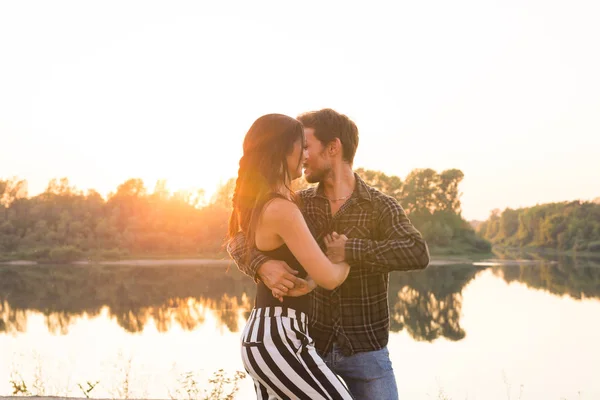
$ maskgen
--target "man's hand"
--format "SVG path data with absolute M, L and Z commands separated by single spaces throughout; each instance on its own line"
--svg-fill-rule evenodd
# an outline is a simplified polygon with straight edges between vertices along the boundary
M 345 261 L 345 245 L 348 239 L 344 234 L 340 235 L 334 231 L 332 234 L 326 235 L 324 239 L 327 249 L 326 255 L 332 263 L 339 263 Z
M 257 273 L 258 276 L 267 287 L 272 290 L 274 296 L 279 297 L 286 295 L 290 289 L 292 289 L 297 285 L 301 286 L 309 284 L 304 280 L 295 276 L 298 272 L 288 266 L 286 262 L 278 260 L 269 260 L 264 263 L 258 268 Z
M 313 279 L 308 276 L 304 279 L 299 279 L 302 283 L 298 284 L 298 282 L 293 289 L 289 289 L 286 296 L 291 297 L 297 297 L 305 295 L 309 293 L 317 287 L 317 286 Z M 279 290 L 274 289 L 272 292 L 273 296 L 281 302 L 283 301 L 283 296 Z

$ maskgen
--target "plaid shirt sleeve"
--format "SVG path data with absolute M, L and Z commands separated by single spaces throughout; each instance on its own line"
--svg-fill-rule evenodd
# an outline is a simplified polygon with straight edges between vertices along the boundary
M 245 236 L 241 231 L 227 244 L 227 251 L 236 264 L 239 270 L 253 279 L 257 284 L 260 280 L 257 274 L 257 270 L 262 264 L 271 259 L 254 248 L 250 250 L 246 247 Z M 247 257 L 247 251 L 251 251 L 250 257 Z
M 376 209 L 376 229 L 374 237 L 379 240 L 351 238 L 347 240 L 345 248 L 346 260 L 353 267 L 364 268 L 370 272 L 385 273 L 397 270 L 402 271 L 423 269 L 428 266 L 430 259 L 428 247 L 421 235 L 412 224 L 401 207 L 395 199 L 387 196 L 381 196 L 379 205 Z

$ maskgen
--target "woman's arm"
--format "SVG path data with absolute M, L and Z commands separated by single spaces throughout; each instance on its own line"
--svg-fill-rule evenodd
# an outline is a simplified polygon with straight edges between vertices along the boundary
M 318 285 L 331 291 L 345 281 L 349 271 L 349 265 L 345 263 L 333 264 L 322 251 L 313 237 L 299 208 L 292 202 L 282 199 L 275 199 L 266 206 L 260 223 L 268 225 L 272 231 L 281 237 L 292 253 L 314 281 Z

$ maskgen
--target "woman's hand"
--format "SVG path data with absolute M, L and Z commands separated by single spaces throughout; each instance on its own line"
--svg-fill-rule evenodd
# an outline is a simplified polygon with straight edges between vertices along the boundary
M 345 246 L 348 239 L 344 234 L 340 235 L 336 232 L 332 232 L 331 234 L 326 235 L 324 239 L 327 249 L 326 254 L 329 259 L 332 263 L 340 263 L 345 261 Z
M 293 297 L 297 297 L 302 296 L 309 293 L 316 288 L 316 284 L 314 280 L 309 276 L 308 275 L 305 279 L 306 284 L 302 285 L 301 286 L 297 285 L 292 289 L 288 291 L 287 296 Z
M 300 284 L 296 284 L 294 288 L 287 290 L 287 293 L 284 294 L 282 290 L 276 289 L 272 289 L 272 295 L 276 298 L 281 302 L 283 301 L 283 296 L 298 297 L 309 293 L 316 288 L 316 284 L 313 279 L 308 276 L 303 280 L 299 278 Z

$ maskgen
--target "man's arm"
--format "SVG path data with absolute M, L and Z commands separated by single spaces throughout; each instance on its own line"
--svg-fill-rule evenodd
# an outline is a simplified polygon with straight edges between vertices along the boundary
M 403 271 L 423 269 L 428 266 L 430 259 L 429 251 L 425 241 L 409 220 L 401 206 L 395 199 L 385 196 L 380 200 L 381 202 L 376 209 L 377 214 L 376 219 L 376 237 L 372 239 L 364 239 L 352 238 L 348 239 L 345 245 L 345 259 L 353 267 L 363 268 L 371 272 L 378 272 L 385 273 L 397 270 Z
M 238 269 L 258 283 L 260 279 L 257 273 L 260 266 L 271 259 L 254 248 L 250 249 L 247 248 L 244 232 L 238 232 L 231 242 L 227 243 L 227 251 L 237 265 Z M 251 253 L 249 257 L 246 255 L 249 250 Z
M 246 247 L 245 235 L 240 231 L 227 246 L 227 250 L 229 254 L 235 262 L 239 270 L 251 278 L 257 283 L 261 281 L 270 289 L 275 291 L 274 293 L 282 296 L 287 294 L 289 290 L 295 288 L 300 289 L 308 285 L 307 281 L 295 276 L 298 272 L 288 266 L 286 262 L 279 260 L 274 260 L 266 256 L 255 248 L 249 249 Z M 251 252 L 249 257 L 245 256 L 249 250 Z

